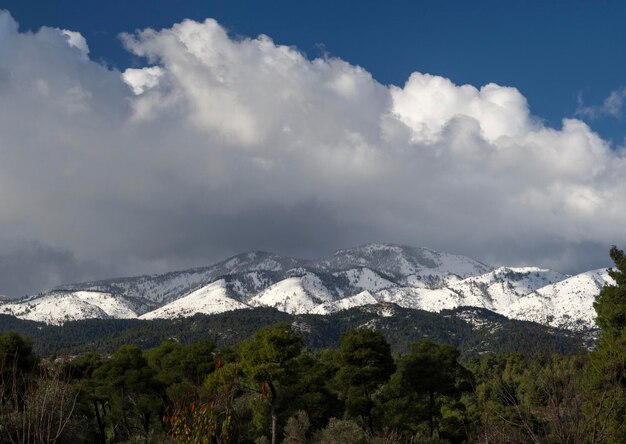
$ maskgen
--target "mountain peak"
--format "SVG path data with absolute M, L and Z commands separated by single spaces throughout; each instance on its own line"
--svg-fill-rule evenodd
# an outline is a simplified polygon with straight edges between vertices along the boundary
M 209 266 L 156 275 L 114 279 L 88 283 L 65 285 L 62 290 L 51 291 L 16 301 L 0 301 L 0 312 L 28 319 L 57 324 L 76 319 L 129 317 L 147 319 L 190 316 L 196 313 L 210 314 L 259 306 L 266 306 L 290 313 L 327 314 L 355 307 L 377 306 L 381 316 L 391 316 L 395 306 L 434 312 L 466 305 L 489 310 L 513 318 L 572 328 L 593 328 L 595 316 L 592 305 L 596 294 L 610 279 L 605 269 L 589 271 L 572 277 L 540 267 L 491 267 L 479 261 L 463 256 L 439 252 L 427 248 L 385 243 L 371 243 L 352 248 L 342 249 L 320 259 L 299 259 L 263 251 L 254 251 L 238 254 Z

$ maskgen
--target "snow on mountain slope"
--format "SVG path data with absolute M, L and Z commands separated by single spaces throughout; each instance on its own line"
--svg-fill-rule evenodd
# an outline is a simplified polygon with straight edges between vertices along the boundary
M 593 299 L 608 278 L 605 270 L 585 273 L 570 278 L 558 272 L 531 267 L 494 269 L 473 259 L 426 249 L 387 244 L 371 244 L 360 247 L 340 250 L 325 258 L 310 260 L 295 259 L 264 252 L 250 252 L 237 255 L 211 266 L 157 275 L 115 279 L 67 285 L 47 293 L 18 300 L 0 301 L 0 312 L 28 319 L 59 323 L 72 319 L 134 317 L 148 318 L 189 316 L 195 313 L 214 313 L 257 306 L 270 306 L 289 313 L 324 313 L 375 302 L 395 304 L 403 307 L 436 312 L 461 306 L 484 308 L 517 319 L 534 321 L 569 328 L 594 327 Z
M 365 246 L 337 251 L 330 258 L 318 260 L 315 265 L 323 270 L 334 269 L 342 270 L 360 267 L 366 267 L 399 279 L 415 276 L 428 275 L 425 271 L 430 271 L 436 274 L 452 274 L 464 277 L 486 273 L 492 268 L 468 257 L 436 252 L 426 248 L 418 248 L 387 244 L 370 244 Z
M 334 301 L 326 302 L 313 308 L 309 313 L 324 315 L 356 307 L 379 303 L 369 291 L 364 291 L 353 296 Z
M 284 271 L 301 264 L 300 260 L 264 252 L 249 252 L 232 257 L 211 266 L 163 274 L 104 280 L 62 286 L 63 290 L 87 290 L 108 292 L 147 299 L 154 303 L 152 308 L 158 307 L 177 299 L 226 275 L 242 274 L 254 271 Z
M 253 306 L 269 306 L 291 314 L 298 314 L 307 313 L 320 303 L 332 301 L 332 295 L 317 276 L 311 273 L 308 273 L 303 276 L 287 278 L 269 287 L 250 300 L 249 304 Z
M 155 308 L 178 298 L 201 286 L 208 284 L 212 279 L 212 275 L 206 270 L 191 270 L 187 271 L 166 273 L 162 275 L 142 276 L 130 278 L 124 278 L 67 285 L 58 288 L 64 290 L 76 290 L 99 291 L 144 298 L 152 302 L 152 306 L 148 310 Z
M 96 318 L 105 319 L 112 318 L 121 319 L 137 317 L 137 313 L 133 306 L 137 301 L 122 296 L 105 293 L 89 291 L 78 291 L 76 292 L 53 292 L 43 295 L 0 305 L 0 313 L 12 315 L 22 319 L 30 320 L 59 325 L 69 321 Z
M 449 285 L 450 289 L 461 296 L 460 305 L 482 307 L 501 313 L 520 298 L 540 288 L 566 279 L 569 276 L 552 270 L 533 267 L 523 267 L 517 268 L 501 267 L 479 276 L 473 276 Z
M 368 268 L 356 268 L 332 273 L 335 277 L 347 279 L 347 288 L 341 292 L 350 292 L 352 296 L 360 291 L 366 290 L 371 292 L 375 292 L 383 289 L 398 286 L 395 283 L 379 275 L 379 274 Z
M 547 286 L 538 289 L 502 310 L 502 314 L 510 318 L 532 321 L 556 327 L 567 328 L 576 330 L 595 327 L 595 311 L 592 306 L 596 296 L 605 284 L 615 284 L 605 268 L 579 274 Z
M 425 269 L 408 276 L 403 280 L 406 286 L 411 287 L 429 289 L 440 289 L 451 285 L 462 280 L 460 276 L 446 272 L 429 269 Z
M 415 287 L 399 287 L 401 288 L 385 289 L 375 294 L 376 298 L 381 302 L 393 303 L 402 307 L 407 308 L 420 309 L 428 311 L 438 312 L 442 310 L 455 308 L 461 305 L 459 295 L 447 288 L 434 289 Z
M 248 301 L 264 289 L 272 285 L 282 279 L 283 274 L 272 271 L 252 271 L 250 272 L 226 275 L 225 274 L 226 285 L 229 291 L 236 295 L 237 299 L 244 302 Z
M 223 279 L 212 283 L 168 304 L 141 316 L 140 319 L 155 319 L 185 317 L 191 316 L 197 313 L 210 314 L 220 313 L 235 310 L 249 308 L 249 306 L 229 296 L 226 286 L 226 281 Z

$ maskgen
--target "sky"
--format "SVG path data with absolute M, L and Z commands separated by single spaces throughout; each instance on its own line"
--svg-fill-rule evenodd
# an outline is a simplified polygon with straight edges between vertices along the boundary
M 323 256 L 337 249 L 372 242 L 393 242 L 462 254 L 496 265 L 536 265 L 573 273 L 609 265 L 608 247 L 626 245 L 626 159 L 624 153 L 625 60 L 621 54 L 626 35 L 622 22 L 626 8 L 621 2 L 493 2 L 201 1 L 0 1 L 0 287 L 0 293 L 15 296 L 30 294 L 64 283 L 118 276 L 161 272 L 208 264 L 239 252 L 259 249 L 303 257 Z

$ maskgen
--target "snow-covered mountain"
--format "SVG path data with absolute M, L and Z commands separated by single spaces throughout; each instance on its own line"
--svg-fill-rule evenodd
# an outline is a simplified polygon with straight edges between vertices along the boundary
M 513 268 L 501 267 L 479 276 L 473 276 L 449 285 L 449 288 L 461 297 L 460 305 L 482 307 L 501 313 L 522 297 L 545 286 L 559 282 L 570 276 L 552 270 L 533 267 Z
M 24 319 L 43 322 L 50 324 L 62 324 L 68 321 L 93 318 L 109 319 L 114 318 L 120 319 L 131 318 L 136 318 L 146 305 L 146 301 L 136 298 L 123 295 L 115 295 L 110 293 L 91 291 L 53 291 L 43 295 L 0 304 L 0 313 L 12 315 Z
M 572 329 L 583 329 L 595 327 L 595 312 L 593 308 L 594 296 L 598 294 L 604 285 L 608 284 L 615 285 L 614 281 L 608 274 L 607 269 L 600 269 L 579 274 L 538 289 L 519 299 L 501 312 L 506 316 L 515 319 L 528 320 L 556 327 Z
M 365 246 L 337 251 L 331 257 L 317 261 L 314 265 L 320 270 L 346 270 L 363 267 L 375 270 L 402 282 L 406 281 L 416 275 L 420 277 L 446 275 L 451 274 L 462 277 L 474 276 L 490 271 L 491 267 L 472 259 L 466 257 L 444 253 L 440 253 L 426 248 L 419 248 L 395 245 L 381 244 L 370 244 Z
M 229 296 L 225 279 L 220 279 L 189 294 L 157 309 L 140 316 L 140 319 L 149 319 L 170 318 L 190 316 L 197 313 L 211 314 L 224 312 L 241 309 L 250 308 L 249 306 Z
M 466 257 L 438 252 L 428 249 L 385 244 L 371 244 L 338 251 L 328 257 L 314 260 L 297 259 L 264 252 L 253 252 L 237 255 L 211 266 L 163 274 L 65 285 L 49 292 L 15 301 L 0 301 L 0 312 L 26 319 L 58 324 L 71 320 L 91 318 L 132 318 L 149 319 L 184 317 L 199 313 L 210 314 L 262 306 L 272 307 L 291 314 L 328 314 L 354 307 L 390 303 L 403 307 L 437 312 L 458 307 L 479 307 L 513 318 L 573 329 L 593 328 L 595 316 L 592 305 L 595 296 L 605 283 L 611 283 L 606 270 L 598 270 L 571 277 L 552 270 L 531 267 L 515 268 L 503 267 L 495 268 Z
M 349 309 L 355 307 L 360 307 L 368 305 L 373 305 L 379 302 L 369 291 L 366 290 L 353 296 L 352 296 L 333 301 L 325 302 L 314 307 L 309 313 L 323 315 Z

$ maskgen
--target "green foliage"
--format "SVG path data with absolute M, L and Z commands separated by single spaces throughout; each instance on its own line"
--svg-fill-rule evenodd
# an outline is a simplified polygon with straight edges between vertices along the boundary
M 33 352 L 33 346 L 30 340 L 14 332 L 10 332 L 0 336 L 0 375 L 3 379 L 10 380 L 14 373 L 19 375 L 32 372 L 36 365 L 37 361 L 36 357 Z
M 359 425 L 352 421 L 348 420 L 342 420 L 335 418 L 330 418 L 328 426 L 322 430 L 315 436 L 314 441 L 315 443 L 324 444 L 366 444 L 367 440 L 366 435 Z
M 289 399 L 289 404 L 284 414 L 293 414 L 302 411 L 307 412 L 308 420 L 313 428 L 319 428 L 326 424 L 328 418 L 342 413 L 344 407 L 333 387 L 329 383 L 337 372 L 336 362 L 328 351 L 316 354 L 305 351 L 296 358 L 294 363 L 296 370 L 296 376 L 283 386 L 286 398 Z
M 373 419 L 374 396 L 379 387 L 388 380 L 395 369 L 395 365 L 391 353 L 390 347 L 383 335 L 379 332 L 367 329 L 357 329 L 349 332 L 342 336 L 339 354 L 340 366 L 335 378 L 341 387 L 346 407 L 346 412 L 349 416 L 361 418 L 373 434 Z
M 306 436 L 310 426 L 310 423 L 308 415 L 305 411 L 300 410 L 295 413 L 295 415 L 289 418 L 284 428 L 283 437 L 283 444 L 305 444 L 307 440 Z
M 281 382 L 289 373 L 295 358 L 301 353 L 303 347 L 302 338 L 294 334 L 289 324 L 280 324 L 270 328 L 263 328 L 250 339 L 242 342 L 239 352 L 241 356 L 242 368 L 246 375 L 262 386 L 271 382 Z
M 285 409 L 286 404 L 289 400 L 289 390 L 281 388 L 287 386 L 292 381 L 297 381 L 298 369 L 297 358 L 303 350 L 303 343 L 301 338 L 293 332 L 290 326 L 286 324 L 280 324 L 273 327 L 266 327 L 257 332 L 252 338 L 245 341 L 240 345 L 239 350 L 241 361 L 241 369 L 251 383 L 256 385 L 262 397 L 267 400 L 271 422 L 272 443 L 276 441 L 278 414 Z
M 433 437 L 436 431 L 438 436 L 447 438 L 453 441 L 464 440 L 465 405 L 460 402 L 462 393 L 470 391 L 472 384 L 472 374 L 458 363 L 459 353 L 454 347 L 425 340 L 413 345 L 410 352 L 399 359 L 397 371 L 382 397 L 388 422 L 401 430 L 407 430 L 413 433 L 421 432 L 421 424 L 428 423 L 428 436 Z
M 596 412 L 593 416 L 593 423 L 602 425 L 599 437 L 609 442 L 624 442 L 626 438 L 626 287 L 626 256 L 623 251 L 614 246 L 610 249 L 610 255 L 615 264 L 615 268 L 609 270 L 609 274 L 616 284 L 605 286 L 597 297 L 594 305 L 597 315 L 597 322 L 602 330 L 602 336 L 596 351 L 591 356 L 591 362 L 586 371 L 588 383 L 593 389 L 591 393 L 596 395 L 586 401 L 587 413 Z
M 487 352 L 532 354 L 538 352 L 576 354 L 588 346 L 578 335 L 537 324 L 509 319 L 485 309 L 472 308 L 486 323 L 481 327 L 473 327 L 459 316 L 463 308 L 433 313 L 390 305 L 396 315 L 382 318 L 375 312 L 356 308 L 328 315 L 290 315 L 271 308 L 259 307 L 249 310 L 240 310 L 212 315 L 197 314 L 189 318 L 145 321 L 134 319 L 118 320 L 114 319 L 104 320 L 97 319 L 69 322 L 60 327 L 22 320 L 6 315 L 0 315 L 0 332 L 15 331 L 32 338 L 36 353 L 50 354 L 54 353 L 73 354 L 91 352 L 109 354 L 125 344 L 134 344 L 145 350 L 157 346 L 172 337 L 182 345 L 210 339 L 219 347 L 234 347 L 263 327 L 284 323 L 291 324 L 309 349 L 338 347 L 341 335 L 362 325 L 369 325 L 383 333 L 394 352 L 407 353 L 412 344 L 425 338 L 456 346 L 464 359 Z
M 139 348 L 130 345 L 119 348 L 111 359 L 107 360 L 93 372 L 94 397 L 101 406 L 101 412 L 98 413 L 107 424 L 106 430 L 107 436 L 112 435 L 114 442 L 127 439 L 136 434 L 147 438 L 153 426 L 160 427 L 160 419 L 162 412 L 163 387 L 156 379 L 155 371 L 149 367 L 147 361 Z
M 615 337 L 620 335 L 626 327 L 626 256 L 623 251 L 614 246 L 610 249 L 610 255 L 615 264 L 616 268 L 609 271 L 609 275 L 615 280 L 615 285 L 606 285 L 597 297 L 594 305 L 597 315 L 597 323 L 602 330 L 604 335 Z
M 178 401 L 197 394 L 197 389 L 205 379 L 215 368 L 215 344 L 211 341 L 201 341 L 187 345 L 183 345 L 172 339 L 168 339 L 159 346 L 149 350 L 145 353 L 148 364 L 155 372 L 155 377 L 163 386 L 167 387 L 166 392 L 168 398 L 173 402 Z
M 417 319 L 414 311 L 406 310 L 401 321 L 385 318 L 374 323 L 360 310 L 342 314 L 335 326 L 323 317 L 299 317 L 298 324 L 279 323 L 252 331 L 246 326 L 240 336 L 221 333 L 233 341 L 234 348 L 217 347 L 211 340 L 189 342 L 188 332 L 182 331 L 178 338 L 162 341 L 143 353 L 139 346 L 123 345 L 109 355 L 87 353 L 55 363 L 51 360 L 38 362 L 29 341 L 13 334 L 0 337 L 0 351 L 20 365 L 21 385 L 20 398 L 0 402 L 0 442 L 10 434 L 20 433 L 19 424 L 30 424 L 31 430 L 43 437 L 46 427 L 34 418 L 41 417 L 58 424 L 61 412 L 70 412 L 57 442 L 129 443 L 133 442 L 226 443 L 281 442 L 290 443 L 462 443 L 466 442 L 609 443 L 624 442 L 626 418 L 626 334 L 605 334 L 597 352 L 577 356 L 513 354 L 487 354 L 464 361 L 458 345 L 490 340 L 485 332 L 469 335 L 459 328 L 459 336 L 448 345 L 427 340 L 409 341 L 419 329 L 411 330 L 410 323 Z M 214 328 L 210 317 L 196 317 L 191 325 L 184 320 L 175 325 Z M 326 335 L 337 335 L 329 348 L 308 350 L 307 343 L 323 344 Z M 392 354 L 389 336 L 402 344 L 404 353 Z M 149 343 L 169 330 L 168 323 L 161 324 L 165 328 L 141 344 Z M 238 315 L 220 318 L 224 325 L 234 325 Z M 427 327 L 436 333 L 438 317 L 432 316 Z M 346 330 L 347 326 L 367 324 L 377 328 Z M 215 336 L 197 330 L 193 334 L 203 338 Z M 261 324 L 274 316 L 267 310 Z M 404 335 L 391 324 L 408 330 Z M 525 338 L 541 339 L 530 332 Z

